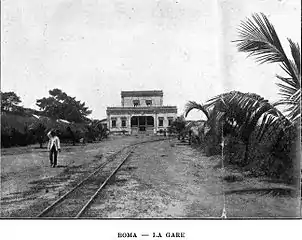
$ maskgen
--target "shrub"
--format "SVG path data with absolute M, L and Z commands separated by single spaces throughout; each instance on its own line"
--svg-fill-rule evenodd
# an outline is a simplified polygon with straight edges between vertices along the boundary
M 4 113 L 4 111 L 1 115 L 1 146 L 4 147 L 21 146 L 25 146 L 30 144 L 39 143 L 41 148 L 48 139 L 46 135 L 51 129 L 55 129 L 58 135 L 63 143 L 67 143 L 71 142 L 74 144 L 80 141 L 81 138 L 85 138 L 89 142 L 95 141 L 97 139 L 101 139 L 107 136 L 107 131 L 103 129 L 100 124 L 96 121 L 92 123 L 68 123 L 61 121 L 55 121 L 57 120 L 41 116 L 38 118 L 32 116 L 20 115 L 9 113 Z

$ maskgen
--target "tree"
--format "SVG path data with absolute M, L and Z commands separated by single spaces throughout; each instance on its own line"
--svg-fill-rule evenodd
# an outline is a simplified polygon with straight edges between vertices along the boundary
M 36 105 L 43 111 L 46 116 L 57 119 L 64 119 L 71 122 L 81 123 L 86 121 L 89 114 L 91 114 L 91 110 L 90 110 L 85 106 L 85 102 L 77 101 L 75 97 L 68 96 L 66 93 L 59 89 L 54 89 L 49 91 L 50 97 L 39 99 L 37 100 Z
M 239 40 L 236 40 L 238 49 L 240 51 L 249 53 L 249 56 L 255 56 L 257 61 L 261 63 L 279 63 L 286 76 L 275 75 L 281 82 L 276 84 L 279 86 L 279 92 L 281 99 L 274 105 L 284 105 L 286 108 L 287 118 L 294 124 L 300 121 L 301 82 L 300 63 L 300 48 L 298 43 L 294 43 L 291 39 L 288 39 L 291 51 L 292 59 L 289 59 L 284 50 L 277 34 L 273 26 L 265 15 L 263 13 L 252 15 L 252 19 L 247 19 L 246 21 L 242 21 L 239 30 Z
M 18 106 L 21 102 L 20 98 L 16 93 L 12 92 L 1 92 L 1 111 L 13 112 L 19 110 L 20 106 Z
M 34 131 L 34 135 L 35 135 L 40 146 L 41 149 L 43 147 L 43 143 L 45 139 L 46 129 L 46 127 L 41 123 L 40 123 L 35 126 L 37 127 L 32 129 L 33 133 Z
M 274 130 L 276 131 L 285 124 L 289 123 L 278 109 L 259 95 L 252 93 L 243 93 L 236 91 L 232 91 L 230 92 L 221 94 L 207 101 L 207 104 L 203 107 L 209 108 L 213 107 L 218 114 L 216 116 L 216 122 L 222 127 L 224 135 L 228 133 L 228 132 L 239 137 L 245 145 L 245 151 L 243 163 L 248 162 L 249 148 L 251 135 L 255 132 L 257 132 L 258 140 L 260 141 L 262 136 L 267 132 L 272 129 L 272 126 L 278 126 Z
M 241 23 L 239 30 L 240 39 L 236 41 L 239 51 L 246 52 L 255 57 L 261 63 L 279 63 L 281 67 L 288 76 L 276 76 L 282 82 L 278 84 L 281 98 L 277 103 L 271 104 L 259 95 L 252 93 L 243 93 L 235 91 L 221 94 L 209 100 L 203 105 L 193 102 L 189 102 L 186 107 L 186 114 L 193 109 L 197 109 L 203 111 L 207 117 L 210 130 L 214 136 L 219 136 L 219 133 L 225 135 L 229 133 L 233 136 L 241 139 L 245 146 L 244 158 L 242 164 L 244 165 L 248 160 L 252 134 L 260 141 L 265 134 L 266 140 L 271 141 L 270 136 L 275 136 L 270 152 L 276 152 L 282 149 L 284 153 L 282 159 L 278 162 L 282 171 L 287 167 L 291 168 L 294 161 L 290 154 L 292 153 L 293 139 L 291 132 L 296 125 L 300 122 L 300 107 L 301 91 L 300 84 L 301 80 L 300 69 L 300 50 L 299 45 L 288 39 L 293 60 L 289 59 L 282 47 L 276 32 L 272 25 L 264 14 L 254 14 L 253 18 Z M 282 105 L 286 106 L 286 117 L 275 106 Z
M 239 137 L 245 145 L 245 150 L 243 162 L 244 164 L 248 161 L 250 141 L 252 133 L 257 132 L 258 140 L 260 141 L 263 135 L 273 129 L 281 129 L 282 126 L 287 127 L 289 123 L 278 109 L 259 95 L 252 93 L 243 93 L 236 91 L 233 91 L 221 94 L 207 101 L 207 103 L 203 105 L 198 104 L 195 102 L 188 102 L 186 109 L 186 115 L 193 109 L 195 109 L 203 111 L 207 117 L 207 123 L 210 128 L 208 134 L 213 138 L 211 142 L 216 146 L 222 133 L 224 136 L 228 134 Z
M 178 117 L 172 122 L 172 123 L 169 129 L 171 133 L 172 132 L 176 132 L 178 135 L 178 139 L 179 141 L 182 133 L 185 129 L 186 123 L 185 119 L 183 115 L 182 115 Z

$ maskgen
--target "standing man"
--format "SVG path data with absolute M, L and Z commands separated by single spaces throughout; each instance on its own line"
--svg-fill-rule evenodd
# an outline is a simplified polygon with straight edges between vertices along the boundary
M 49 139 L 48 148 L 49 152 L 49 156 L 51 167 L 55 168 L 57 164 L 57 159 L 58 151 L 62 151 L 60 149 L 60 141 L 58 137 L 57 135 L 56 137 L 55 131 L 51 130 L 47 135 Z

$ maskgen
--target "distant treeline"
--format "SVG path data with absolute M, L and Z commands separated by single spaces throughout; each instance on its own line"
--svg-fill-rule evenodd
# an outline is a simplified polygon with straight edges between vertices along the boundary
M 48 131 L 55 130 L 61 139 L 62 142 L 69 142 L 74 144 L 81 141 L 88 142 L 100 140 L 107 136 L 107 129 L 104 129 L 100 121 L 98 120 L 91 120 L 86 117 L 92 112 L 84 105 L 86 104 L 75 100 L 75 98 L 70 96 L 58 89 L 50 90 L 49 92 L 51 96 L 47 98 L 38 99 L 36 104 L 40 107 L 40 111 L 20 106 L 21 101 L 17 94 L 13 92 L 1 93 L 1 147 L 22 146 L 39 143 L 41 148 L 47 139 L 46 135 Z

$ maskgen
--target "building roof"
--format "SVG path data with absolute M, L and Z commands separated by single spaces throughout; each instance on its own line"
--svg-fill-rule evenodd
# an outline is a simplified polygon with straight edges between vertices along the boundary
M 175 106 L 154 106 L 150 107 L 108 107 L 107 110 L 107 115 L 112 114 L 145 114 L 164 113 L 177 113 L 177 107 Z
M 121 91 L 121 96 L 124 97 L 145 97 L 158 96 L 163 97 L 163 91 L 161 90 L 150 90 L 148 91 Z

